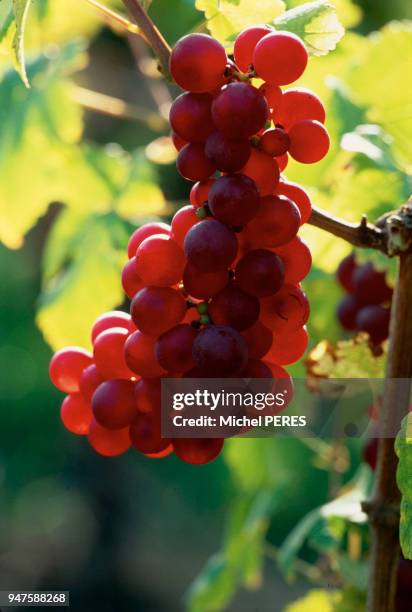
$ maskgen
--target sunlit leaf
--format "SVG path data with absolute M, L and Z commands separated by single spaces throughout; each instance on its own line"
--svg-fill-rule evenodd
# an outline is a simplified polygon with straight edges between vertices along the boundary
M 200 11 L 204 12 L 207 22 L 207 26 L 212 35 L 223 43 L 230 46 L 234 35 L 238 33 L 244 28 L 251 25 L 265 23 L 270 23 L 277 17 L 283 13 L 285 9 L 285 3 L 281 0 L 260 0 L 258 3 L 254 0 L 238 0 L 236 3 L 231 0 L 196 0 L 195 6 Z
M 13 0 L 0 0 L 0 42 L 4 37 L 12 24 L 13 18 Z
M 305 43 L 310 53 L 314 55 L 324 55 L 336 48 L 336 46 L 345 33 L 345 30 L 338 18 L 334 5 L 324 0 L 318 0 L 303 4 L 287 11 L 282 15 L 274 20 L 275 27 L 279 30 L 286 30 L 294 33 L 300 37 Z
M 16 30 L 13 43 L 18 70 L 25 85 L 29 86 L 25 62 L 25 52 L 24 41 L 25 29 L 30 8 L 32 4 L 32 0 L 13 0 L 14 17 L 16 26 Z
M 403 554 L 408 559 L 412 560 L 412 414 L 410 413 L 403 421 L 401 430 L 397 437 L 395 446 L 399 461 L 397 472 L 397 480 L 398 486 L 402 494 L 400 525 L 400 542 Z
M 296 601 L 284 608 L 283 612 L 332 612 L 335 610 L 335 606 L 341 599 L 341 593 L 338 591 L 327 591 L 318 589 L 320 590 L 311 590 L 302 598 Z

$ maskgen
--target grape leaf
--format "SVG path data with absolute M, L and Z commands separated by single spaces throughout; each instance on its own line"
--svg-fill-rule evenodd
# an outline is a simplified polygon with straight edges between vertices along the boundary
M 29 83 L 26 70 L 24 40 L 25 29 L 30 8 L 32 4 L 32 0 L 13 0 L 14 17 L 16 25 L 16 30 L 13 42 L 13 46 L 18 70 L 24 84 L 29 88 Z
M 244 28 L 251 25 L 271 22 L 277 17 L 283 13 L 285 9 L 285 3 L 281 0 L 260 0 L 258 4 L 253 0 L 239 0 L 236 2 L 229 0 L 196 0 L 195 5 L 198 10 L 204 12 L 207 22 L 207 27 L 212 35 L 228 47 L 232 46 L 234 36 Z
M 344 35 L 345 30 L 339 19 L 334 6 L 325 0 L 317 0 L 314 2 L 309 2 L 298 6 L 287 11 L 282 15 L 276 18 L 273 22 L 277 30 L 286 30 L 292 32 L 300 37 L 304 42 L 309 52 L 313 55 L 325 55 L 336 48 L 337 44 Z
M 342 591 L 336 591 L 315 589 L 311 590 L 302 598 L 288 605 L 283 612 L 358 612 L 365 609 L 366 602 L 364 593 L 352 588 L 346 588 Z
M 400 524 L 400 542 L 403 554 L 408 559 L 412 560 L 412 414 L 410 413 L 403 421 L 401 430 L 398 435 L 396 440 L 395 449 L 399 459 L 397 471 L 397 480 L 398 486 L 402 494 Z
M 13 9 L 12 0 L 0 0 L 0 41 L 3 39 L 12 23 L 13 19 Z
M 88 348 L 90 344 L 90 331 L 93 321 L 103 312 L 121 304 L 124 299 L 120 278 L 125 256 L 124 251 L 127 243 L 128 235 L 123 221 L 114 213 L 85 215 L 68 209 L 61 213 L 51 232 L 44 255 L 45 281 L 40 297 L 36 321 L 46 340 L 54 350 L 74 344 Z

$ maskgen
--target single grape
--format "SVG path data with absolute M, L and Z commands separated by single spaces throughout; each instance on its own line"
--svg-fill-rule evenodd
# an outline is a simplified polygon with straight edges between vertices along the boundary
M 179 209 L 175 214 L 172 220 L 171 225 L 172 233 L 171 235 L 173 240 L 182 248 L 186 234 L 195 224 L 199 222 L 199 219 L 196 215 L 193 206 L 188 205 Z
M 217 325 L 209 325 L 199 332 L 194 342 L 193 349 L 193 358 L 196 364 L 206 375 L 221 377 L 237 375 L 244 369 L 248 358 L 247 345 L 245 340 L 237 331 L 230 327 Z
M 393 292 L 386 282 L 385 272 L 376 270 L 371 262 L 368 262 L 354 271 L 352 276 L 353 288 L 355 294 L 359 302 L 364 305 L 370 305 L 386 303 L 391 301 Z
M 155 235 L 163 234 L 169 237 L 171 232 L 171 228 L 168 224 L 161 222 L 151 222 L 143 225 L 136 229 L 130 238 L 128 244 L 128 255 L 129 259 L 135 256 L 137 249 L 144 240 L 149 237 Z
M 378 448 L 379 442 L 379 438 L 375 437 L 370 437 L 366 442 L 364 446 L 362 451 L 362 455 L 364 462 L 368 464 L 373 471 L 375 471 L 377 463 Z
M 206 219 L 195 225 L 190 229 L 186 236 L 184 243 L 184 250 L 188 261 L 202 272 L 216 272 L 227 269 L 234 260 L 236 256 L 238 246 L 235 234 L 219 221 L 214 219 Z
M 161 378 L 142 378 L 135 384 L 135 398 L 138 411 L 144 413 L 156 413 L 160 411 L 161 407 Z
M 193 181 L 198 181 L 205 180 L 211 176 L 216 170 L 216 166 L 205 156 L 204 145 L 196 143 L 189 143 L 180 150 L 176 162 L 179 173 L 188 180 Z
M 390 309 L 375 305 L 365 306 L 358 311 L 356 318 L 356 326 L 359 331 L 363 331 L 369 334 L 371 342 L 376 345 L 379 344 L 388 338 L 389 333 Z
M 296 236 L 292 241 L 284 245 L 276 248 L 275 251 L 282 261 L 284 266 L 284 282 L 288 284 L 297 285 L 307 276 L 310 270 L 312 262 L 312 257 L 308 245 L 300 237 Z
M 103 376 L 102 376 L 94 363 L 84 369 L 80 378 L 79 384 L 80 392 L 83 397 L 86 401 L 90 403 L 93 395 L 96 389 L 104 380 Z
M 188 263 L 185 268 L 183 275 L 183 280 L 184 288 L 191 297 L 203 300 L 207 300 L 214 296 L 226 286 L 229 280 L 228 270 L 221 270 L 216 272 L 208 273 L 202 272 L 190 263 Z
M 93 325 L 91 335 L 91 340 L 93 344 L 98 335 L 103 332 L 114 327 L 118 328 L 119 327 L 123 328 L 130 332 L 135 331 L 135 326 L 131 318 L 130 314 L 122 311 L 109 311 L 97 318 Z
M 94 420 L 93 421 L 89 430 L 88 440 L 92 448 L 100 455 L 108 457 L 115 457 L 123 454 L 131 447 L 129 432 L 129 427 L 115 430 L 106 429 Z
M 250 359 L 247 363 L 245 368 L 242 373 L 242 378 L 252 378 L 256 379 L 267 378 L 272 378 L 272 372 L 270 368 L 263 361 L 256 359 Z
M 320 99 L 312 92 L 304 88 L 294 88 L 283 92 L 282 98 L 273 115 L 274 122 L 281 125 L 288 130 L 295 124 L 301 121 L 308 120 L 315 120 L 324 123 L 326 115 L 324 107 Z
M 248 225 L 246 231 L 250 243 L 257 247 L 268 248 L 273 248 L 282 246 L 290 242 L 296 235 L 300 225 L 301 219 L 299 210 L 295 204 L 289 199 L 283 196 L 266 196 L 261 199 L 259 211 L 255 217 Z
M 118 327 L 114 327 L 101 332 L 96 338 L 94 344 L 94 358 L 96 366 L 103 378 L 108 379 L 114 378 L 121 379 L 129 379 L 135 375 L 128 367 L 124 358 L 124 346 L 126 341 L 130 334 L 128 330 Z
M 249 358 L 253 360 L 260 360 L 269 350 L 273 341 L 273 333 L 258 320 L 255 324 L 248 329 L 241 332 L 241 334 L 246 341 L 247 345 Z
M 349 331 L 353 331 L 357 329 L 357 323 L 356 321 L 358 312 L 361 307 L 358 301 L 354 295 L 347 295 L 342 299 L 337 308 L 337 317 L 340 323 L 343 328 Z
M 295 331 L 284 334 L 274 334 L 273 343 L 269 352 L 265 357 L 265 359 L 278 365 L 289 365 L 294 363 L 302 357 L 307 349 L 309 338 L 307 331 L 305 327 L 302 327 Z
M 263 94 L 267 100 L 268 106 L 271 112 L 275 111 L 278 107 L 280 105 L 283 93 L 280 87 L 276 85 L 274 85 L 267 83 L 263 83 L 259 89 Z
M 284 195 L 294 202 L 299 209 L 301 216 L 301 225 L 308 221 L 312 211 L 311 201 L 308 195 L 304 189 L 298 185 L 289 181 L 281 180 L 276 188 L 275 194 L 280 195 Z
M 193 343 L 198 332 L 191 325 L 185 324 L 180 324 L 175 327 L 162 334 L 158 339 L 155 348 L 155 355 L 161 367 L 170 372 L 177 373 L 181 373 L 189 369 L 194 366 L 192 355 L 192 351 Z
M 280 289 L 284 282 L 284 265 L 280 257 L 273 252 L 263 249 L 250 250 L 236 265 L 235 274 L 236 283 L 248 294 L 259 297 L 267 297 L 274 294 Z
M 88 366 L 92 364 L 92 357 L 89 352 L 79 347 L 67 347 L 56 352 L 51 359 L 49 367 L 49 375 L 52 382 L 59 390 L 65 393 L 75 393 L 79 392 L 79 383 L 82 372 Z
M 164 449 L 156 453 L 144 453 L 148 458 L 155 459 L 165 458 L 166 457 L 173 453 L 173 446 L 171 443 Z
M 289 157 L 287 153 L 286 153 L 282 155 L 274 158 L 278 166 L 279 170 L 280 174 L 281 173 L 285 170 L 288 165 L 289 161 Z
M 234 57 L 236 64 L 241 71 L 246 72 L 250 69 L 253 62 L 253 53 L 256 45 L 262 37 L 274 31 L 270 26 L 264 25 L 256 25 L 244 29 L 236 38 L 234 45 Z
M 108 429 L 121 429 L 126 427 L 131 424 L 137 412 L 137 408 L 134 393 L 134 382 L 126 380 L 116 379 L 112 379 L 102 383 L 96 390 L 92 399 L 92 407 L 94 416 L 97 422 L 102 426 Z
M 177 134 L 173 131 L 171 134 L 171 139 L 176 150 L 180 151 L 185 145 L 189 143 L 183 139 Z
M 239 331 L 250 328 L 258 320 L 260 308 L 259 301 L 256 297 L 250 295 L 235 285 L 229 285 L 214 297 L 213 297 L 209 305 L 208 313 L 216 325 L 225 325 L 230 326 Z
M 175 454 L 183 461 L 186 463 L 196 465 L 201 465 L 209 463 L 217 458 L 223 448 L 224 440 L 220 438 L 215 438 L 211 439 L 205 438 L 198 438 L 194 439 L 186 438 L 173 439 L 173 446 Z
M 172 129 L 183 139 L 188 142 L 199 143 L 205 142 L 210 133 L 214 130 L 214 126 L 211 114 L 212 95 L 206 93 L 183 93 L 174 100 L 170 110 L 169 118 Z
M 156 337 L 146 335 L 136 330 L 128 339 L 125 345 L 125 359 L 129 367 L 134 373 L 139 375 L 144 378 L 156 378 L 165 374 L 165 370 L 159 365 L 155 356 L 155 350 Z
M 75 435 L 87 435 L 93 418 L 92 410 L 90 405 L 81 394 L 75 393 L 67 396 L 64 400 L 61 407 L 61 419 L 65 428 Z
M 202 207 L 208 200 L 208 196 L 210 189 L 214 183 L 216 179 L 210 178 L 204 181 L 200 181 L 194 184 L 191 189 L 190 196 L 190 201 L 192 205 L 196 208 Z
M 256 214 L 258 210 L 260 201 L 259 194 L 254 181 L 247 176 L 240 174 L 231 174 L 220 177 L 211 188 L 209 194 L 209 206 L 211 211 L 216 218 L 223 223 L 231 227 L 242 227 L 248 223 Z
M 221 84 L 224 80 L 224 73 L 227 61 L 226 53 L 222 45 L 216 40 L 208 35 L 199 33 L 195 33 L 184 36 L 177 42 L 172 51 L 170 59 L 170 70 L 173 78 L 179 86 L 188 91 L 195 92 L 208 92 L 213 90 Z
M 170 444 L 170 440 L 161 436 L 161 425 L 160 412 L 147 414 L 141 413 L 137 414 L 130 428 L 130 439 L 133 447 L 140 452 L 147 454 L 159 453 L 167 448 Z
M 268 83 L 276 85 L 287 85 L 297 80 L 303 73 L 307 65 L 308 59 L 308 53 L 301 39 L 295 35 L 289 32 L 274 32 L 263 37 L 256 45 L 253 56 L 253 62 L 254 68 L 258 76 Z
M 269 195 L 273 193 L 279 181 L 280 173 L 277 163 L 271 156 L 253 147 L 248 161 L 241 170 L 241 172 L 249 177 L 254 181 L 261 196 Z
M 237 139 L 242 138 L 248 138 L 256 133 L 265 126 L 269 113 L 266 100 L 261 92 L 254 87 L 246 83 L 240 82 L 233 82 L 223 87 L 214 99 L 212 106 L 212 116 L 217 129 L 229 137 Z
M 325 127 L 318 121 L 305 120 L 294 124 L 289 132 L 290 144 L 289 153 L 297 162 L 308 164 L 315 163 L 323 159 L 328 153 L 330 145 L 329 135 Z
M 144 287 L 144 283 L 137 273 L 136 270 L 136 257 L 132 257 L 125 265 L 122 272 L 121 280 L 123 289 L 126 294 L 131 300 L 139 290 Z
M 175 241 L 169 237 L 161 234 L 148 237 L 141 243 L 137 250 L 136 257 L 136 271 L 138 275 L 146 285 L 151 285 L 161 287 L 167 287 L 177 284 L 181 279 L 186 261 L 183 251 Z
M 261 136 L 259 145 L 263 152 L 273 157 L 283 156 L 288 151 L 290 144 L 290 140 L 288 135 L 286 131 L 282 128 L 277 127 L 266 130 Z
M 355 271 L 358 267 L 356 261 L 355 254 L 351 253 L 342 260 L 339 265 L 336 274 L 337 279 L 339 283 L 348 293 L 354 293 L 353 279 L 353 275 Z
M 291 285 L 284 285 L 275 295 L 261 300 L 261 313 L 260 318 L 263 324 L 275 332 L 282 334 L 293 332 L 304 326 L 308 319 L 310 310 L 308 301 L 306 296 L 301 289 Z
M 186 302 L 182 294 L 177 290 L 167 287 L 155 287 L 151 286 L 143 289 L 134 297 L 131 306 L 131 316 L 137 327 L 142 333 L 154 336 L 158 336 L 179 323 L 184 317 L 186 313 Z
M 240 139 L 230 138 L 218 131 L 214 131 L 208 136 L 205 146 L 205 155 L 214 165 L 220 172 L 234 172 L 239 170 L 245 165 L 249 158 L 251 153 L 251 147 L 248 138 Z

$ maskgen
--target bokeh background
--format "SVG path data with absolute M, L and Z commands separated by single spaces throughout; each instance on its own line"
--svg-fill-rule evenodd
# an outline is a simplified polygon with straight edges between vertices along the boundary
M 130 451 L 126 456 L 108 460 L 94 454 L 85 441 L 66 432 L 59 421 L 60 394 L 50 384 L 47 371 L 52 350 L 67 344 L 86 344 L 91 321 L 102 311 L 124 306 L 119 279 L 128 234 L 137 224 L 154 217 L 168 218 L 188 197 L 189 185 L 177 175 L 168 134 L 167 111 L 176 89 L 159 79 L 149 50 L 138 37 L 127 35 L 82 1 L 38 0 L 27 25 L 30 90 L 26 90 L 9 66 L 10 56 L 0 54 L 0 301 L 0 589 L 70 589 L 72 610 L 170 612 L 187 608 L 194 611 L 225 610 L 240 612 L 281 610 L 313 587 L 313 581 L 334 583 L 333 562 L 319 566 L 316 546 L 304 545 L 290 582 L 280 573 L 276 553 L 290 531 L 308 512 L 326 502 L 357 473 L 361 453 L 356 443 L 346 448 L 314 447 L 295 440 L 232 440 L 215 463 L 195 468 L 172 458 L 155 462 Z M 303 82 L 325 98 L 333 144 L 330 156 L 317 168 L 299 169 L 292 164 L 285 175 L 311 189 L 317 203 L 353 221 L 365 210 L 372 219 L 405 201 L 411 186 L 407 161 L 411 139 L 412 96 L 407 89 L 407 56 L 412 57 L 411 25 L 399 20 L 412 19 L 410 0 L 338 0 L 338 15 L 349 30 L 334 53 L 314 59 Z M 314 252 L 314 268 L 305 285 L 312 303 L 311 343 L 343 337 L 333 312 L 341 294 L 332 272 L 348 247 L 310 227 L 306 237 Z M 196 9 L 194 0 L 153 0 L 149 13 L 171 44 L 188 31 L 205 29 L 204 13 Z M 349 151 L 340 147 L 342 136 L 372 122 L 376 129 L 365 136 L 361 148 Z M 303 376 L 303 365 L 292 372 Z

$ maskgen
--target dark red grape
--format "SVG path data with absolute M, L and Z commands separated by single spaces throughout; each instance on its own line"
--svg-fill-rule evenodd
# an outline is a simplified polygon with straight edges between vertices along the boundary
M 93 395 L 98 386 L 105 380 L 97 368 L 93 363 L 84 369 L 79 381 L 80 392 L 85 400 L 90 403 Z
M 180 150 L 176 162 L 179 173 L 188 180 L 193 181 L 198 181 L 205 180 L 211 176 L 216 170 L 216 166 L 205 156 L 204 145 L 196 143 L 189 143 Z
M 243 290 L 251 295 L 259 297 L 267 297 L 277 292 L 283 284 L 284 280 L 284 266 L 280 257 L 270 251 L 263 249 L 256 249 L 248 252 L 237 264 L 235 271 L 235 276 L 236 282 Z
M 135 398 L 138 411 L 144 413 L 158 413 L 161 408 L 161 378 L 142 378 L 135 384 Z
M 167 287 L 151 287 L 143 288 L 134 298 L 131 305 L 131 312 L 132 318 L 138 328 L 142 333 L 150 335 L 157 336 L 177 325 L 184 317 L 186 313 L 186 302 L 182 294 L 177 290 Z
M 258 210 L 260 201 L 259 194 L 253 180 L 242 174 L 229 174 L 218 179 L 211 188 L 209 194 L 209 207 L 215 217 L 220 221 L 231 227 L 242 227 L 248 223 L 256 214 Z
M 220 377 L 231 376 L 239 374 L 244 368 L 247 362 L 248 357 L 247 344 L 245 340 L 237 331 L 230 327 L 217 325 L 209 325 L 199 332 L 194 342 L 193 349 L 193 358 L 196 364 L 206 375 Z
M 390 309 L 375 305 L 365 306 L 358 311 L 356 318 L 356 325 L 358 330 L 363 331 L 369 334 L 371 342 L 374 344 L 379 344 L 388 338 L 389 333 Z
M 123 289 L 126 294 L 131 300 L 139 290 L 144 287 L 144 283 L 137 273 L 136 270 L 136 257 L 132 257 L 126 264 L 123 269 L 121 279 Z
M 202 272 L 216 272 L 227 269 L 234 260 L 236 256 L 238 247 L 237 242 L 236 235 L 231 231 L 220 221 L 213 219 L 206 219 L 195 225 L 190 229 L 186 236 L 184 243 L 184 249 L 188 261 Z
M 183 139 L 177 134 L 174 132 L 171 133 L 171 138 L 174 146 L 177 151 L 180 151 L 188 142 Z
M 354 271 L 352 277 L 353 289 L 359 302 L 364 305 L 377 305 L 391 301 L 393 290 L 387 285 L 385 272 L 376 270 L 370 261 Z
M 183 275 L 183 280 L 184 288 L 191 297 L 199 299 L 207 300 L 221 291 L 227 284 L 229 280 L 228 270 L 221 270 L 216 272 L 208 273 L 202 272 L 190 263 L 188 263 L 185 268 Z
M 379 438 L 375 437 L 370 437 L 366 442 L 363 448 L 362 452 L 363 460 L 370 466 L 373 471 L 376 469 L 379 443 Z
M 214 126 L 211 114 L 212 95 L 206 93 L 184 93 L 175 99 L 171 107 L 169 118 L 172 129 L 183 139 L 188 142 L 198 143 L 205 142 L 210 133 L 214 130 Z
M 207 438 L 198 438 L 194 439 L 184 438 L 173 440 L 173 446 L 175 454 L 183 461 L 188 464 L 199 465 L 206 464 L 214 460 L 219 455 L 223 448 L 224 440 L 220 438 L 209 439 Z
M 155 346 L 155 355 L 161 367 L 170 372 L 177 373 L 181 373 L 189 369 L 195 365 L 192 356 L 192 351 L 193 343 L 198 332 L 191 325 L 185 324 L 180 324 L 164 333 L 159 337 Z
M 177 42 L 172 51 L 170 59 L 170 70 L 173 77 L 177 84 L 187 91 L 196 92 L 205 92 L 212 91 L 222 83 L 224 79 L 224 73 L 227 61 L 226 53 L 222 45 L 216 40 L 209 35 L 198 33 L 194 33 L 185 36 Z
M 160 411 L 148 414 L 144 413 L 138 413 L 130 428 L 130 437 L 132 445 L 135 449 L 145 454 L 149 454 L 158 453 L 166 449 L 170 444 L 170 440 L 161 436 L 161 426 Z
M 205 146 L 205 154 L 219 171 L 224 172 L 234 172 L 239 170 L 245 165 L 249 158 L 251 153 L 251 147 L 248 138 L 240 139 L 230 138 L 218 131 L 213 131 L 207 139 Z
M 289 32 L 274 32 L 263 37 L 256 45 L 253 56 L 253 62 L 254 68 L 258 76 L 268 83 L 279 85 L 285 85 L 296 81 L 303 73 L 306 67 L 308 60 L 308 54 L 304 45 L 300 38 Z
M 61 408 L 61 419 L 65 427 L 72 433 L 79 435 L 87 435 L 89 431 L 90 426 L 93 419 L 93 415 L 90 404 L 80 393 L 74 393 L 66 397 L 63 402 Z
M 258 319 L 260 309 L 259 300 L 255 297 L 246 293 L 238 287 L 234 285 L 229 285 L 219 293 L 213 297 L 209 305 L 208 313 L 216 325 L 225 325 L 230 326 L 239 331 L 250 328 Z
M 301 163 L 310 164 L 315 163 L 323 159 L 328 153 L 330 145 L 330 141 L 328 133 L 325 127 L 318 121 L 305 120 L 294 124 L 289 132 L 290 142 L 289 153 L 295 160 Z
M 346 295 L 339 304 L 337 308 L 337 317 L 339 321 L 343 328 L 349 331 L 357 330 L 357 323 L 356 321 L 358 312 L 361 307 L 358 301 L 355 296 L 351 295 Z
M 236 38 L 234 45 L 234 57 L 236 64 L 241 71 L 247 72 L 253 63 L 253 53 L 256 45 L 262 37 L 274 31 L 270 26 L 264 25 L 255 25 L 244 29 Z
M 212 105 L 212 116 L 217 129 L 229 137 L 237 139 L 242 138 L 247 138 L 257 133 L 260 129 L 264 127 L 267 120 L 269 111 L 266 100 L 260 91 L 247 83 L 239 82 L 235 82 L 224 86 L 215 98 Z
M 146 285 L 151 285 L 161 287 L 168 287 L 176 284 L 181 280 L 184 267 L 186 263 L 184 254 L 182 250 L 176 242 L 166 235 L 154 235 L 145 239 L 140 245 L 137 250 L 135 268 L 138 275 Z
M 336 273 L 337 279 L 340 284 L 348 293 L 354 293 L 353 279 L 353 275 L 357 267 L 355 255 L 353 252 L 343 259 L 340 263 Z
M 247 227 L 246 232 L 249 240 L 255 247 L 273 248 L 282 246 L 290 242 L 296 235 L 300 225 L 301 219 L 299 210 L 295 204 L 289 199 L 283 196 L 267 196 L 261 199 L 260 206 L 257 214 Z
M 89 352 L 79 347 L 67 347 L 56 352 L 51 359 L 49 367 L 49 375 L 52 382 L 59 390 L 65 393 L 75 393 L 79 392 L 79 383 L 82 372 L 88 366 L 92 364 L 92 357 Z
M 137 412 L 137 408 L 134 395 L 134 382 L 118 379 L 114 379 L 103 382 L 96 390 L 92 399 L 92 407 L 94 416 L 97 422 L 102 426 L 108 429 L 121 429 L 127 427 L 133 420 Z

